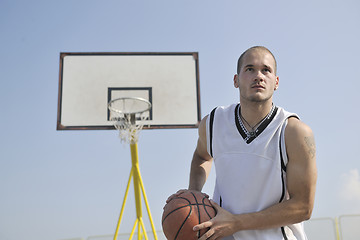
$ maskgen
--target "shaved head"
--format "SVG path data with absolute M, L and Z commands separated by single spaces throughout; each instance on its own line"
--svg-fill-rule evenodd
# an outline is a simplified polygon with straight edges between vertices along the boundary
M 277 65 L 276 60 L 274 56 L 270 50 L 265 47 L 261 46 L 255 46 L 248 49 L 244 52 L 241 55 L 238 60 L 237 69 L 237 74 L 239 74 L 242 66 L 244 57 L 248 52 L 255 51 L 264 51 L 269 53 L 273 57 L 275 64 L 274 69 L 276 75 Z

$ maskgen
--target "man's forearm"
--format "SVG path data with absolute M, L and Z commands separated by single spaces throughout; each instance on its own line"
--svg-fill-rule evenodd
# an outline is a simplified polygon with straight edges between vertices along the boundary
M 265 210 L 253 213 L 235 215 L 236 223 L 235 221 L 237 231 L 242 230 L 255 230 L 273 228 L 280 227 L 301 222 L 310 218 L 313 207 L 311 203 L 307 204 L 303 202 L 298 201 L 291 199 L 280 203 L 279 203 L 266 209 Z
M 201 191 L 205 183 L 210 171 L 212 163 L 211 161 L 201 158 L 199 154 L 195 150 L 193 157 L 191 165 L 190 175 L 189 186 L 189 190 L 192 190 Z

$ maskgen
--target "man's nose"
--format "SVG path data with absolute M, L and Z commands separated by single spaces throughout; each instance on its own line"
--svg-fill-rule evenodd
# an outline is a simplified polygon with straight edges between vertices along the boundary
M 261 71 L 257 71 L 254 81 L 260 81 L 260 82 L 264 81 L 264 75 Z

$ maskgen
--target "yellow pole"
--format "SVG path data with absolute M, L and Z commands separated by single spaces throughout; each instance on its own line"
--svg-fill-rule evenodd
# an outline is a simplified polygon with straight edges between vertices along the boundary
M 144 200 L 147 210 L 150 222 L 154 237 L 155 240 L 158 240 L 154 224 L 153 222 L 151 213 L 147 198 L 145 191 L 145 190 L 141 176 L 142 175 L 139 175 L 139 179 L 141 186 L 142 191 L 144 199 Z
M 140 221 L 142 229 L 143 229 L 144 234 L 143 234 L 145 238 L 145 240 L 148 240 L 147 234 L 145 228 L 144 223 L 142 218 Z
M 131 150 L 132 166 L 134 185 L 135 202 L 136 206 L 136 213 L 138 221 L 141 222 L 142 216 L 141 194 L 141 189 L 140 178 L 141 180 L 140 174 L 138 156 L 138 150 L 137 143 L 133 141 L 130 145 Z M 138 227 L 138 240 L 142 240 L 141 226 L 139 222 Z
M 338 240 L 342 239 L 340 237 L 339 224 L 339 220 L 336 216 L 335 221 L 336 235 L 337 240 Z
M 130 235 L 129 239 L 132 239 L 133 236 L 137 225 L 139 221 L 139 219 L 136 219 L 134 224 L 133 227 L 133 228 Z
M 136 208 L 136 214 L 138 219 L 140 219 L 142 216 L 141 195 L 140 182 L 139 183 L 140 176 L 139 178 L 140 173 L 139 171 L 138 152 L 137 143 L 132 143 L 130 144 L 131 150 L 132 166 L 134 185 L 134 189 Z
M 137 217 L 130 235 L 131 240 L 135 232 L 136 226 L 138 227 L 138 240 L 141 240 L 143 237 L 148 240 L 145 228 L 142 217 L 142 215 L 141 192 L 143 195 L 149 217 L 154 237 L 155 240 L 158 240 L 156 233 L 149 206 L 145 192 L 145 191 L 141 177 L 139 166 L 138 155 L 138 149 L 136 141 L 131 141 L 130 146 L 132 162 L 132 166 L 131 170 L 123 203 L 115 234 L 114 239 L 115 240 L 117 239 L 118 232 L 126 201 L 131 180 L 133 177 L 136 212 Z
M 127 185 L 126 192 L 125 192 L 122 206 L 116 229 L 115 234 L 113 239 L 116 240 L 117 238 L 120 225 L 121 221 L 125 206 L 128 193 L 131 181 L 131 180 L 133 173 L 131 169 Z

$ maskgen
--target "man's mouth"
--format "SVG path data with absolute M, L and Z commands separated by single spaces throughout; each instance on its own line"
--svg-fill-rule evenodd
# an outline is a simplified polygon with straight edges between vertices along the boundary
M 265 87 L 261 85 L 253 85 L 252 88 L 260 89 L 264 89 Z

